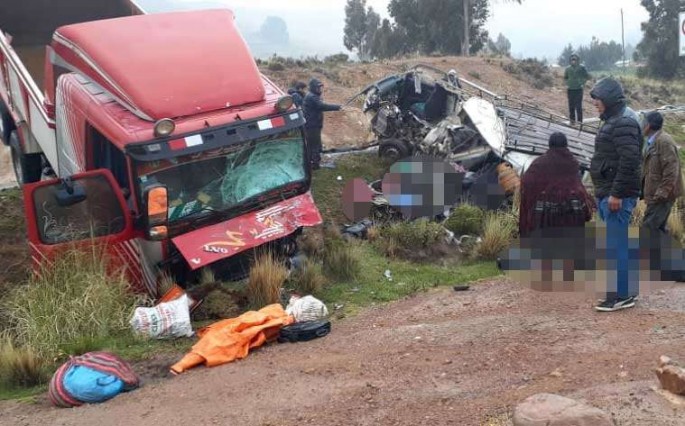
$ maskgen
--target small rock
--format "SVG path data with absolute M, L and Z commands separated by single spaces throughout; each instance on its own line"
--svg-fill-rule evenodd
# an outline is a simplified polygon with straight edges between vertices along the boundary
M 685 395 L 685 370 L 670 358 L 665 356 L 661 356 L 659 362 L 659 367 L 655 371 L 663 389 L 670 391 L 672 393 L 679 395 Z
M 562 372 L 558 369 L 556 369 L 548 375 L 552 376 L 550 377 L 554 377 L 559 378 L 563 376 Z
M 518 405 L 515 409 L 513 417 L 513 426 L 613 426 L 614 424 L 610 417 L 606 413 L 599 409 L 568 398 L 553 394 L 542 393 L 531 396 Z
M 619 378 L 626 378 L 628 375 L 628 373 L 624 371 L 622 373 L 621 371 L 618 375 Z

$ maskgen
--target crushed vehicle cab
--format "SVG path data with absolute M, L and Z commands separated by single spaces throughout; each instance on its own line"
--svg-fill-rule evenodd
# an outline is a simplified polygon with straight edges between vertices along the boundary
M 65 25 L 55 28 L 45 54 L 43 91 L 39 90 L 14 48 L 10 35 L 0 33 L 0 103 L 4 142 L 12 146 L 18 181 L 23 185 L 29 242 L 36 265 L 48 261 L 68 247 L 103 245 L 116 265 L 124 268 L 134 287 L 157 298 L 160 275 L 167 273 L 183 286 L 196 280 L 202 267 L 210 267 L 219 279 L 239 279 L 248 275 L 250 256 L 256 248 L 267 246 L 283 255 L 292 255 L 296 248 L 295 239 L 303 227 L 314 226 L 322 221 L 311 195 L 311 173 L 303 134 L 304 116 L 289 96 L 261 73 L 235 25 L 233 12 L 225 9 L 149 14 L 128 0 L 121 0 L 125 13 L 118 12 L 115 17 Z M 44 169 L 57 175 L 56 180 L 41 176 Z
M 364 95 L 362 111 L 369 117 L 370 129 L 378 143 L 379 155 L 392 161 L 414 155 L 428 155 L 442 158 L 456 166 L 457 170 L 465 172 L 464 185 L 465 192 L 475 184 L 475 188 L 488 188 L 489 182 L 499 183 L 510 203 L 519 183 L 518 179 L 537 156 L 547 151 L 549 136 L 557 130 L 567 135 L 569 148 L 579 161 L 585 180 L 589 180 L 589 165 L 594 149 L 594 138 L 598 129 L 596 124 L 584 124 L 579 127 L 571 126 L 565 118 L 538 106 L 507 96 L 501 96 L 460 77 L 454 69 L 447 72 L 422 64 L 400 74 L 387 77 L 367 86 L 350 101 Z

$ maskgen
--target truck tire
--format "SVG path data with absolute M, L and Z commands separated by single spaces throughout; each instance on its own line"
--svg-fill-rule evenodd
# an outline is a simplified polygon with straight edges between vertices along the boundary
M 5 146 L 9 146 L 9 141 L 11 133 L 15 128 L 13 120 L 7 108 L 1 100 L 0 102 L 0 138 Z
M 395 162 L 407 157 L 411 155 L 411 148 L 404 142 L 398 139 L 388 139 L 381 142 L 379 146 L 379 157 Z
M 12 161 L 16 179 L 20 187 L 27 183 L 32 183 L 40 181 L 42 176 L 42 161 L 41 154 L 23 154 L 16 130 L 10 133 L 9 140 L 9 144 L 11 151 Z

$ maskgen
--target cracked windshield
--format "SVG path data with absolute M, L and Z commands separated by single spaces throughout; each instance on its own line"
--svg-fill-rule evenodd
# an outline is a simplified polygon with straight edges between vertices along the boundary
M 243 144 L 220 148 L 210 151 L 156 162 L 146 163 L 140 168 L 141 173 L 139 181 L 143 188 L 155 184 L 162 184 L 167 187 L 169 200 L 169 221 L 174 222 L 202 212 L 225 211 L 259 195 L 289 184 L 305 180 L 304 142 L 298 129 Z

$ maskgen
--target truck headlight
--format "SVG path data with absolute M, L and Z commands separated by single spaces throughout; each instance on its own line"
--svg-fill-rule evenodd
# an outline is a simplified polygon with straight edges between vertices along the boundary
M 276 101 L 275 109 L 280 112 L 284 112 L 291 108 L 294 102 L 293 98 L 292 97 L 288 95 L 289 96 L 284 96 L 278 99 L 277 103 Z
M 154 126 L 154 133 L 155 137 L 161 137 L 170 135 L 175 129 L 175 124 L 172 119 L 165 118 L 157 121 Z

